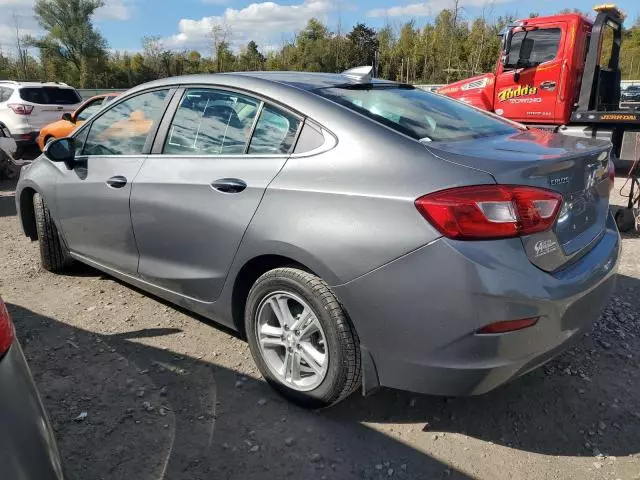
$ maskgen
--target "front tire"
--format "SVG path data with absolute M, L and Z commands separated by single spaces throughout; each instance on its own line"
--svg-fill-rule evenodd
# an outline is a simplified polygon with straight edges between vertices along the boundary
M 354 328 L 337 299 L 325 282 L 313 274 L 294 268 L 277 268 L 266 273 L 257 280 L 249 293 L 245 310 L 245 325 L 251 353 L 261 373 L 268 383 L 286 398 L 303 407 L 316 409 L 330 406 L 344 399 L 356 390 L 361 381 L 361 364 L 359 342 Z
M 63 243 L 56 226 L 51 216 L 51 213 L 40 194 L 36 193 L 33 198 L 34 211 L 40 251 L 41 263 L 44 269 L 54 273 L 61 272 L 70 265 L 71 259 L 65 246 Z

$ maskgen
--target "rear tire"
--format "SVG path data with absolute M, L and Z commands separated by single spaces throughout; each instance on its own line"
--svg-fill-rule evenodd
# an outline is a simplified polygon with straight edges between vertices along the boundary
M 344 399 L 356 390 L 361 383 L 361 362 L 359 342 L 356 332 L 338 300 L 325 282 L 313 274 L 294 268 L 277 268 L 266 273 L 257 280 L 249 292 L 245 310 L 245 326 L 252 356 L 263 376 L 270 385 L 286 398 L 303 407 L 316 409 L 330 406 Z M 289 298 L 294 307 L 289 313 L 293 322 L 301 320 L 303 327 L 281 328 L 284 335 L 307 330 L 302 319 L 306 310 L 299 311 L 295 316 L 295 306 L 304 309 L 308 308 L 317 322 L 317 339 L 322 338 L 314 353 L 323 353 L 327 361 L 315 383 L 310 377 L 314 375 L 308 360 L 304 358 L 305 340 L 293 344 L 293 348 L 283 340 L 283 345 L 267 350 L 261 344 L 265 337 L 260 333 L 264 327 L 263 312 L 270 299 L 279 297 Z M 286 358 L 287 350 L 291 353 L 294 362 L 298 359 L 297 374 L 305 385 L 292 388 L 293 382 L 286 382 L 286 374 L 276 372 L 273 365 L 280 358 Z M 277 320 L 269 309 L 270 318 Z M 267 340 L 280 341 L 275 336 Z M 295 378 L 291 369 L 291 379 Z
M 614 218 L 619 231 L 624 233 L 625 232 L 629 232 L 635 229 L 636 225 L 636 219 L 634 215 L 633 209 L 627 208 L 620 208 L 615 214 Z
M 33 198 L 34 211 L 35 215 L 42 267 L 46 270 L 56 273 L 61 271 L 68 267 L 72 261 L 64 244 L 60 236 L 56 226 L 52 218 L 51 213 L 40 194 L 36 193 Z

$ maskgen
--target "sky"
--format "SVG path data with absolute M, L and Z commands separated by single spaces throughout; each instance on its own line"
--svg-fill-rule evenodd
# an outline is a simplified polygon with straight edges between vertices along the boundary
M 146 36 L 160 36 L 166 48 L 178 50 L 198 50 L 205 54 L 210 53 L 210 33 L 213 26 L 219 25 L 228 31 L 232 47 L 237 51 L 250 40 L 256 41 L 264 51 L 276 48 L 302 30 L 309 19 L 315 17 L 321 19 L 335 32 L 339 25 L 344 32 L 360 21 L 378 29 L 386 24 L 399 25 L 413 17 L 419 25 L 433 20 L 441 10 L 452 6 L 454 0 L 431 0 L 424 2 L 413 0 L 280 0 L 271 1 L 223 0 L 103 0 L 104 6 L 97 10 L 94 20 L 96 28 L 103 34 L 112 50 L 137 51 L 141 49 L 141 37 Z M 534 11 L 542 15 L 552 14 L 563 8 L 576 8 L 589 12 L 598 0 L 538 0 L 534 2 L 523 2 L 516 0 L 460 0 L 462 19 L 472 19 L 485 13 L 486 17 L 492 18 L 507 14 L 523 17 Z M 33 14 L 34 0 L 0 0 L 0 48 L 8 53 L 15 49 L 16 23 L 22 33 L 38 36 L 42 33 Z M 616 4 L 627 13 L 627 25 L 631 25 L 640 14 L 640 2 L 636 0 L 620 0 Z

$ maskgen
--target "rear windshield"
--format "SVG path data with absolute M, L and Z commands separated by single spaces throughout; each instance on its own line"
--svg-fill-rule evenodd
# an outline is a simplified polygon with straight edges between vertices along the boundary
M 29 87 L 20 89 L 20 97 L 24 100 L 31 103 L 40 104 L 71 105 L 79 103 L 81 99 L 77 92 L 73 89 L 69 88 L 47 87 Z
M 333 87 L 314 90 L 320 95 L 416 139 L 426 141 L 448 141 L 461 140 L 514 133 L 518 131 L 512 124 L 451 99 L 415 88 L 402 86 L 384 87 L 378 86 L 369 88 L 357 87 Z

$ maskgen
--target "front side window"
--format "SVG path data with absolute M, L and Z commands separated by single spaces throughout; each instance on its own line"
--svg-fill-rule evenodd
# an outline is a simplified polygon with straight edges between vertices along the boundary
M 513 34 L 507 62 L 507 66 L 512 67 L 532 67 L 554 59 L 558 53 L 561 36 L 561 28 L 546 28 L 527 31 L 520 31 Z
M 100 109 L 103 103 L 103 99 L 101 98 L 86 105 L 76 116 L 76 121 L 80 121 L 84 122 L 86 120 Z
M 163 149 L 163 154 L 180 155 L 213 155 L 244 154 L 250 137 L 255 117 L 261 102 L 255 99 L 240 94 L 211 89 L 189 89 L 186 90 L 170 126 Z
M 298 128 L 299 122 L 294 116 L 283 112 L 273 107 L 265 105 L 257 122 L 255 131 L 252 137 L 248 153 L 253 154 L 283 154 L 289 152 L 295 139 Z
M 83 151 L 89 130 L 88 128 L 85 128 L 73 135 L 75 143 L 75 153 L 76 157 L 81 156 Z
M 137 95 L 113 106 L 92 122 L 83 152 L 84 155 L 135 155 L 143 153 L 144 146 L 149 133 L 161 117 L 163 113 L 168 90 L 160 90 Z
M 417 140 L 428 141 L 453 141 L 514 133 L 518 131 L 512 124 L 471 107 L 440 95 L 434 94 L 412 87 L 342 88 L 336 87 L 317 89 L 316 93 Z

